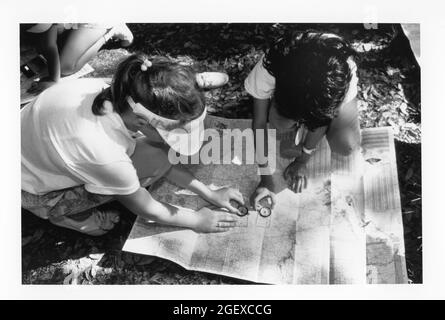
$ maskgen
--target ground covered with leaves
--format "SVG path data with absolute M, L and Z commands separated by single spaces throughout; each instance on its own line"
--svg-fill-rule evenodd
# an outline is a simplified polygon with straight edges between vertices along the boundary
M 229 118 L 251 118 L 252 108 L 251 100 L 243 88 L 244 79 L 270 43 L 291 30 L 303 30 L 312 29 L 337 33 L 349 40 L 357 52 L 359 82 L 360 116 L 361 127 L 393 126 L 396 137 L 396 150 L 405 236 L 406 258 L 409 281 L 415 283 L 422 283 L 421 138 L 420 69 L 398 25 L 384 24 L 372 29 L 361 24 L 135 24 L 129 24 L 136 38 L 131 47 L 121 50 L 113 45 L 107 45 L 90 64 L 95 68 L 94 77 L 111 77 L 119 61 L 133 52 L 142 51 L 150 55 L 167 55 L 174 59 L 193 64 L 198 71 L 223 71 L 229 74 L 230 82 L 224 87 L 206 92 L 209 113 Z M 24 284 L 227 284 L 242 284 L 247 282 L 217 275 L 188 271 L 173 263 L 162 259 L 127 253 L 121 250 L 135 218 L 131 213 L 117 203 L 107 204 L 122 211 L 122 219 L 113 231 L 103 237 L 91 237 L 57 227 L 22 210 L 22 280 Z

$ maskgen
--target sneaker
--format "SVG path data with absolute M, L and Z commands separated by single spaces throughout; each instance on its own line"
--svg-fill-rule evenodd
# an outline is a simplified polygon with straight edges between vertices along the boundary
M 125 47 L 130 46 L 133 41 L 134 38 L 132 33 L 130 29 L 128 28 L 126 24 L 121 24 L 114 26 L 106 35 L 106 39 L 110 39 L 111 38 L 120 40 L 122 46 Z
M 228 83 L 229 79 L 229 77 L 226 73 L 218 72 L 202 72 L 204 73 L 200 73 L 196 74 L 196 80 L 198 84 L 199 87 L 203 89 L 213 89 L 221 87 Z

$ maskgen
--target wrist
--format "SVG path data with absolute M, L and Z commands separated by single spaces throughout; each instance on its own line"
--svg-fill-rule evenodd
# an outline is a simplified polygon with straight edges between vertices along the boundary
M 172 216 L 174 220 L 169 222 L 163 221 L 156 221 L 159 223 L 167 224 L 177 226 L 193 229 L 196 229 L 199 224 L 199 218 L 197 214 L 196 213 L 197 211 L 191 209 L 185 208 L 180 208 L 170 205 L 168 205 L 170 208 L 172 214 L 170 215 Z
M 186 227 L 191 229 L 197 232 L 199 231 L 200 224 L 201 220 L 200 222 L 198 211 L 194 211 L 190 216 L 190 217 L 187 222 Z
M 316 150 L 316 148 L 306 148 L 303 144 L 302 151 L 303 153 L 308 155 L 312 155 Z
M 216 192 L 215 191 L 210 189 L 211 188 L 206 187 L 206 189 L 202 191 L 201 197 L 205 200 L 211 203 L 214 203 L 215 199 Z
M 294 161 L 296 163 L 306 164 L 310 159 L 311 158 L 311 154 L 309 154 L 302 152 L 300 156 L 295 158 Z

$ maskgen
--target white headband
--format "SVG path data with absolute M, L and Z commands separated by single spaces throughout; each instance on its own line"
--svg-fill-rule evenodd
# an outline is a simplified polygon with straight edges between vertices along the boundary
M 134 112 L 143 116 L 157 131 L 164 140 L 169 144 L 171 148 L 180 153 L 186 155 L 190 155 L 196 153 L 201 147 L 204 137 L 204 121 L 207 111 L 205 107 L 203 112 L 199 117 L 188 122 L 166 118 L 158 115 L 152 112 L 139 103 L 135 103 L 133 99 L 128 95 L 127 101 Z

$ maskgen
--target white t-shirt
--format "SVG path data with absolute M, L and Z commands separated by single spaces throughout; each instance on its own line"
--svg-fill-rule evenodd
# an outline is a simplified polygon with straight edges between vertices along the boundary
M 92 113 L 91 106 L 97 94 L 108 86 L 102 79 L 77 79 L 57 84 L 46 90 L 21 110 L 21 155 L 22 190 L 35 194 L 42 194 L 52 191 L 82 185 L 90 192 L 105 195 L 119 194 L 123 195 L 133 193 L 141 186 L 130 157 L 133 153 L 137 142 L 132 138 L 119 115 L 113 111 L 110 101 L 105 103 L 106 114 L 102 116 L 97 116 Z
M 259 99 L 272 99 L 275 90 L 276 82 L 275 77 L 271 75 L 263 65 L 264 55 L 263 55 L 244 81 L 245 90 L 253 97 Z M 358 78 L 356 74 L 358 68 L 352 58 L 347 61 L 351 70 L 352 78 L 344 99 L 339 108 L 342 113 L 343 108 L 357 96 L 357 90 Z M 278 114 L 278 113 L 273 105 L 269 112 L 269 123 L 278 130 L 288 128 L 290 120 Z M 295 146 L 303 142 L 308 131 L 307 127 L 304 124 L 297 128 L 297 133 L 295 137 Z

